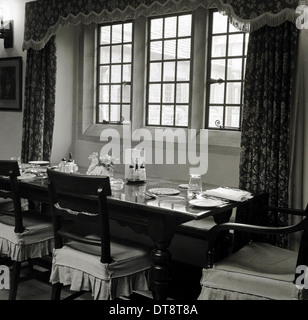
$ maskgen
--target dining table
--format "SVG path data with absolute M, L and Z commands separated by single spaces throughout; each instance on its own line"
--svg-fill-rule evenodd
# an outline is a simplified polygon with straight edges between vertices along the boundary
M 168 288 L 170 267 L 172 262 L 171 255 L 168 250 L 176 231 L 177 227 L 189 221 L 202 219 L 206 217 L 212 216 L 216 223 L 228 222 L 232 213 L 233 209 L 246 204 L 254 200 L 254 197 L 243 202 L 235 201 L 224 201 L 221 205 L 210 207 L 202 207 L 191 205 L 187 195 L 187 190 L 182 186 L 187 184 L 187 181 L 171 179 L 164 177 L 147 176 L 146 181 L 125 181 L 124 174 L 115 172 L 113 179 L 124 182 L 112 187 L 112 194 L 107 198 L 110 218 L 115 220 L 123 226 L 127 226 L 137 233 L 141 233 L 147 235 L 151 240 L 153 244 L 153 248 L 151 252 L 150 289 L 155 300 L 166 300 L 168 297 Z M 36 203 L 49 204 L 48 185 L 48 179 L 46 175 L 40 174 L 33 178 L 19 180 L 19 184 L 20 194 L 22 198 L 28 199 L 29 203 Z M 157 195 L 150 192 L 152 190 L 163 189 L 174 191 L 174 195 Z M 203 190 L 214 188 L 218 186 L 203 183 Z

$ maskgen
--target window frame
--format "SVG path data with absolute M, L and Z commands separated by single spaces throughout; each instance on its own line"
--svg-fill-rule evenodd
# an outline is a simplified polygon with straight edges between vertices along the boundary
M 159 15 L 154 17 L 149 17 L 147 20 L 147 31 L 148 33 L 146 47 L 147 62 L 146 71 L 146 86 L 145 117 L 145 126 L 149 128 L 155 127 L 158 128 L 186 128 L 184 129 L 190 128 L 190 111 L 192 107 L 192 89 L 193 59 L 193 52 L 194 40 L 193 36 L 194 22 L 194 13 L 189 11 L 190 12 L 185 12 L 170 14 Z M 179 59 L 177 56 L 178 46 L 175 47 L 175 58 L 166 60 L 164 58 L 164 42 L 170 40 L 175 40 L 177 45 L 179 39 L 190 39 L 190 59 Z M 161 92 L 160 102 L 151 103 L 149 102 L 150 88 L 151 81 L 150 80 L 150 64 L 154 62 L 161 62 L 162 65 L 161 70 L 161 80 L 153 83 L 160 84 Z M 179 16 L 191 15 L 191 32 L 190 36 L 179 37 Z M 189 61 L 190 66 L 189 75 L 189 81 L 177 81 L 177 65 L 179 61 Z M 176 17 L 177 23 L 176 36 L 169 38 L 164 38 L 165 23 L 165 19 L 169 17 Z M 179 83 L 187 83 L 189 90 L 189 97 L 187 103 L 176 103 L 177 85 Z M 176 125 L 176 105 L 187 105 L 188 109 L 187 118 L 187 125 Z M 162 37 L 158 39 L 150 39 L 151 33 L 151 21 L 155 19 L 164 19 L 162 30 Z M 173 125 L 168 125 L 162 124 L 162 110 L 163 105 L 173 105 Z M 173 81 L 164 81 L 164 69 L 163 64 L 167 61 L 175 62 L 175 76 Z M 149 105 L 156 105 L 160 106 L 160 124 L 149 124 Z M 157 41 L 162 41 L 162 57 L 158 60 L 151 60 L 151 54 L 150 47 L 151 43 Z M 174 84 L 174 102 L 163 102 L 163 85 L 169 83 Z
M 96 93 L 95 118 L 95 123 L 98 125 L 106 124 L 115 125 L 119 125 L 123 123 L 123 121 L 131 121 L 133 113 L 132 103 L 133 97 L 133 85 L 134 51 L 134 20 L 127 20 L 123 21 L 118 21 L 106 23 L 102 23 L 97 25 L 96 46 Z M 110 101 L 107 103 L 109 106 L 109 121 L 99 121 L 100 105 L 105 103 L 99 102 L 99 93 L 101 84 L 100 79 L 100 67 L 105 64 L 101 64 L 101 52 L 100 48 L 105 46 L 101 44 L 101 27 L 106 26 L 110 26 L 111 30 L 113 25 L 122 25 L 122 41 L 117 45 L 121 45 L 121 62 L 113 64 L 111 58 L 111 51 L 110 54 L 110 61 L 108 65 L 110 66 L 110 71 L 108 87 L 110 88 L 112 84 L 111 79 L 111 67 L 114 65 L 121 65 L 121 97 L 118 103 L 120 107 L 120 121 L 110 121 L 110 115 L 111 105 L 116 104 Z M 123 63 L 123 53 L 125 42 L 123 42 L 124 29 L 123 26 L 128 23 L 132 23 L 132 38 L 130 43 L 131 45 L 131 63 Z M 128 82 L 123 82 L 122 76 L 123 74 L 123 65 L 130 64 L 131 68 L 131 80 Z M 130 102 L 123 102 L 122 98 L 123 90 L 123 86 L 128 85 L 130 86 Z M 130 105 L 130 119 L 123 119 L 123 105 Z M 109 45 L 111 50 L 113 44 L 111 40 Z M 109 90 L 109 98 L 111 94 L 111 90 Z M 112 37 L 112 31 L 111 34 L 111 39 Z
M 207 80 L 206 91 L 205 114 L 205 128 L 211 130 L 234 131 L 241 131 L 242 120 L 243 104 L 244 85 L 245 75 L 245 69 L 247 54 L 245 51 L 248 45 L 248 42 L 246 38 L 246 33 L 241 31 L 235 32 L 229 32 L 230 27 L 230 23 L 228 20 L 227 32 L 218 33 L 214 35 L 217 36 L 225 35 L 227 39 L 226 46 L 226 54 L 221 57 L 211 57 L 213 38 L 213 27 L 214 13 L 219 11 L 216 9 L 209 9 L 208 39 L 207 58 Z M 222 59 L 226 60 L 224 78 L 222 84 L 218 85 L 224 85 L 224 96 L 223 103 L 219 104 L 215 103 L 210 103 L 210 95 L 211 87 L 215 82 L 213 84 L 213 79 L 211 79 L 211 62 L 214 60 L 218 60 Z M 243 34 L 243 42 L 242 55 L 231 56 L 227 55 L 227 51 L 229 43 L 229 34 Z M 242 60 L 241 80 L 228 80 L 227 77 L 228 68 L 227 70 L 228 62 L 229 58 L 241 58 Z M 227 83 L 239 83 L 240 81 L 241 87 L 240 104 L 231 104 L 226 102 L 227 96 Z M 234 106 L 239 106 L 239 127 L 235 127 L 225 126 L 225 120 L 226 110 L 227 106 Z M 210 105 L 215 106 L 215 105 L 223 107 L 223 123 L 221 126 L 213 127 L 209 126 L 210 109 Z

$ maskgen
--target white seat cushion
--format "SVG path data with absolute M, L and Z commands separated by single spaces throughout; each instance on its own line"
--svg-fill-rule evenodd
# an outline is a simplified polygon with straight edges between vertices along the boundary
M 47 255 L 52 252 L 54 245 L 53 224 L 43 216 L 28 214 L 30 213 L 23 213 L 23 225 L 25 229 L 22 233 L 15 233 L 15 220 L 13 216 L 0 215 L 0 253 L 7 256 L 16 261 L 24 261 L 30 258 L 39 258 Z
M 65 285 L 70 285 L 70 289 L 74 291 L 86 290 L 91 291 L 95 299 L 105 300 L 112 299 L 121 295 L 128 296 L 135 290 L 148 290 L 147 272 L 151 265 L 150 252 L 151 248 L 139 244 L 121 240 L 111 241 L 111 253 L 113 262 L 109 264 L 103 264 L 100 260 L 100 247 L 72 242 L 68 243 L 60 249 L 55 249 L 53 255 L 53 263 L 50 281 L 53 284 L 59 282 Z
M 304 294 L 303 289 L 297 288 L 293 282 L 295 273 L 297 257 L 297 253 L 292 251 L 264 243 L 251 243 L 232 255 L 231 255 L 219 262 L 211 269 L 204 269 L 201 281 L 201 285 L 202 289 L 199 298 L 201 300 L 216 299 L 214 300 L 225 299 L 238 300 L 258 299 L 291 300 L 296 299 L 302 299 Z

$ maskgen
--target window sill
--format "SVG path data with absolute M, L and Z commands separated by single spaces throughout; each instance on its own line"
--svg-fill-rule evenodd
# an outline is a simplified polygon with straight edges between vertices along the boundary
M 106 135 L 111 133 L 113 129 L 115 134 L 112 138 L 118 138 L 121 142 L 127 137 L 127 133 L 132 134 L 130 124 L 130 122 L 121 124 L 93 124 L 89 126 L 86 130 L 83 135 L 84 137 L 95 138 L 99 138 L 100 141 L 106 141 Z M 208 131 L 208 146 L 219 147 L 240 148 L 241 132 L 237 131 L 209 130 Z M 157 129 L 170 130 L 172 131 L 170 132 L 176 134 L 176 131 L 180 129 L 181 130 L 177 132 L 182 132 L 186 137 L 189 129 L 183 128 L 154 127 L 153 127 L 142 127 L 132 132 L 134 133 L 132 137 L 133 141 L 140 141 L 139 137 L 142 137 L 142 140 L 147 141 L 160 141 L 156 135 Z M 102 138 L 102 134 L 105 130 L 106 134 L 103 140 Z M 147 132 L 147 136 L 143 136 L 143 132 Z M 182 143 L 179 139 L 178 143 Z

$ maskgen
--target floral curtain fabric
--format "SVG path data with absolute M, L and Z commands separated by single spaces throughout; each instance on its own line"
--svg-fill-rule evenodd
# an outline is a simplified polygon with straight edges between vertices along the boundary
M 56 74 L 56 52 L 55 37 L 52 37 L 43 49 L 38 51 L 30 49 L 27 52 L 26 76 L 25 83 L 25 102 L 23 120 L 22 160 L 24 162 L 35 160 L 45 160 L 49 161 L 51 152 L 55 110 L 55 96 Z
M 103 0 L 39 0 L 26 3 L 25 29 L 23 49 L 32 48 L 38 50 L 42 49 L 51 37 L 57 33 L 59 29 L 69 24 L 76 24 L 81 23 L 88 24 L 93 22 L 97 23 L 117 21 L 123 21 L 129 19 L 135 19 L 138 17 L 189 11 L 194 10 L 200 7 L 209 8 L 217 8 L 221 13 L 229 16 L 230 20 L 238 29 L 248 31 L 253 31 L 265 25 L 277 26 L 286 21 L 295 21 L 296 17 L 295 9 L 298 5 L 298 0 L 284 0 L 276 1 L 254 0 L 248 2 L 247 0 L 154 0 Z
M 270 193 L 269 204 L 275 206 L 288 207 L 289 161 L 289 123 L 294 71 L 295 67 L 298 31 L 294 23 L 286 22 L 280 26 L 276 27 L 266 26 L 250 34 L 247 58 L 244 92 L 244 99 L 241 146 L 240 173 L 240 187 L 254 193 L 264 191 Z M 277 225 L 286 225 L 285 216 L 272 215 L 268 224 Z

